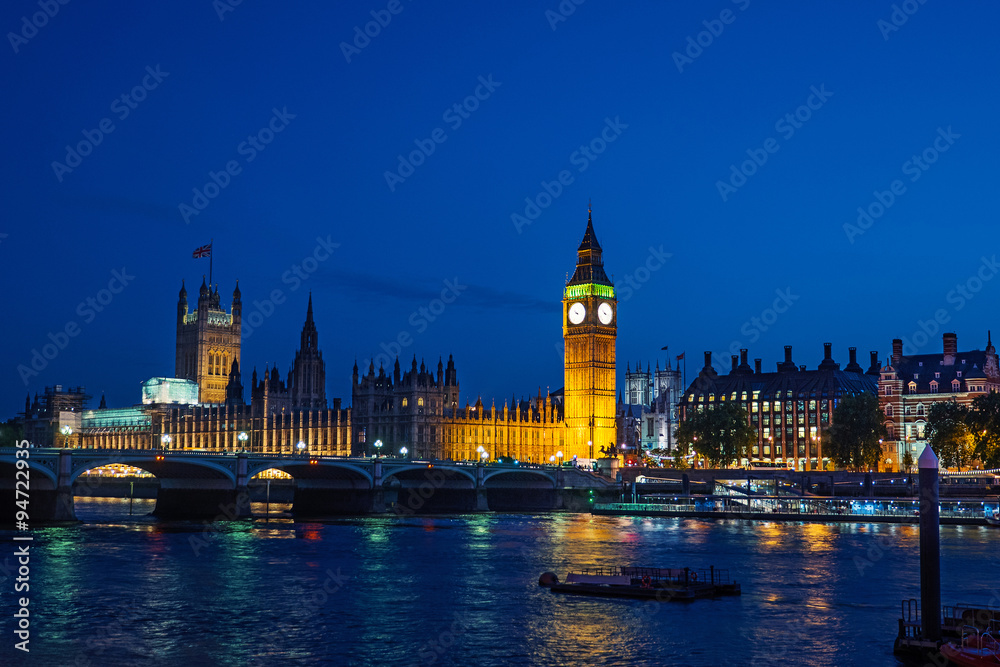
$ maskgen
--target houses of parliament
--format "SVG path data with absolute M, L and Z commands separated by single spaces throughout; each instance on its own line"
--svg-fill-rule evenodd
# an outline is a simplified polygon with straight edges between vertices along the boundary
M 604 270 L 602 252 L 589 213 L 587 227 L 577 251 L 577 267 L 563 290 L 564 388 L 549 394 L 489 403 L 461 404 L 455 361 L 439 359 L 435 370 L 414 357 L 405 371 L 397 358 L 392 369 L 369 367 L 362 374 L 354 363 L 350 408 L 341 408 L 341 399 L 326 402 L 326 372 L 310 294 L 298 347 L 290 370 L 283 376 L 276 366 L 252 371 L 249 403 L 245 402 L 241 368 L 241 294 L 237 283 L 229 310 L 224 309 L 218 287 L 202 283 L 193 311 L 183 284 L 177 299 L 175 376 L 150 379 L 143 384 L 142 404 L 126 408 L 108 408 L 103 398 L 98 409 L 86 409 L 87 393 L 81 388 L 48 387 L 41 398 L 27 399 L 23 419 L 25 438 L 39 446 L 58 444 L 90 448 L 121 447 L 302 453 L 322 455 L 398 455 L 404 448 L 409 457 L 463 460 L 504 457 L 533 462 L 594 458 L 616 441 L 615 350 L 617 331 L 617 302 L 614 286 Z M 70 426 L 72 435 L 59 435 L 63 426 Z

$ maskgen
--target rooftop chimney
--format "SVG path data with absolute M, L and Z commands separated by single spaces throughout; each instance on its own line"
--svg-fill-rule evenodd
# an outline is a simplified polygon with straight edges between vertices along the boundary
M 877 376 L 880 375 L 880 364 L 877 351 L 870 351 L 870 367 L 865 373 Z
M 740 365 L 748 365 L 748 349 L 742 348 L 740 351 Z
M 846 372 L 864 373 L 864 369 L 857 362 L 857 347 L 849 347 L 849 363 L 845 369 Z
M 824 358 L 819 366 L 819 370 L 839 370 L 839 364 L 833 361 L 832 356 L 832 343 L 824 343 Z
M 705 364 L 704 369 L 711 369 L 712 365 L 712 351 L 704 351 Z
M 954 365 L 957 354 L 957 335 L 954 333 L 943 333 L 943 350 L 944 354 L 943 361 L 943 365 Z
M 792 346 L 789 345 L 784 346 L 785 356 L 784 362 L 778 363 L 777 367 L 779 371 L 795 371 L 797 368 L 792 359 Z
M 901 361 L 903 344 L 902 339 L 897 338 L 892 340 L 892 353 L 891 360 L 893 365 L 897 365 Z
M 731 372 L 736 372 L 738 367 L 738 356 L 736 355 L 731 355 Z
M 755 366 L 755 373 L 760 374 L 762 371 L 762 361 L 760 358 L 756 358 L 754 366 Z

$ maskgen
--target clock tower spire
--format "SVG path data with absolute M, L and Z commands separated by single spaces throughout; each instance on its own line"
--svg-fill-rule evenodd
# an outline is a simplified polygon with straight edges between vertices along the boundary
M 602 250 L 593 227 L 592 211 L 588 205 L 588 219 L 585 234 L 577 252 L 578 256 L 575 270 L 564 289 L 563 306 L 565 423 L 567 430 L 567 457 L 595 458 L 603 447 L 615 446 L 616 433 L 615 414 L 615 350 L 617 330 L 617 302 L 614 286 L 604 270 Z

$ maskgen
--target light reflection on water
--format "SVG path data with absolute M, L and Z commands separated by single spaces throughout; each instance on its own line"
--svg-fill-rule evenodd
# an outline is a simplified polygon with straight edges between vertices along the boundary
M 360 665 L 889 665 L 900 599 L 918 596 L 918 532 L 909 526 L 682 520 L 575 515 L 479 515 L 345 518 L 321 522 L 296 522 L 285 515 L 234 523 L 160 522 L 141 513 L 152 510 L 152 501 L 135 501 L 128 517 L 128 500 L 77 499 L 77 513 L 89 523 L 35 531 L 32 574 L 33 664 L 89 664 L 106 666 L 155 664 L 226 665 L 315 664 Z M 669 604 L 559 596 L 537 587 L 538 574 L 549 569 L 563 576 L 568 567 L 620 564 L 727 568 L 743 584 L 743 597 Z M 997 587 L 996 534 L 985 529 L 942 527 L 944 602 L 986 601 Z M 10 641 L 0 645 L 0 664 L 12 649 Z M 288 505 L 271 505 L 272 513 L 288 512 Z

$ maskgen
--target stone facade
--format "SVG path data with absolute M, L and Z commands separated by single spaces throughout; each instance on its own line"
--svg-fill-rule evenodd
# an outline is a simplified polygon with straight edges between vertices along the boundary
M 475 405 L 459 405 L 459 385 L 454 359 L 450 356 L 446 367 L 441 359 L 434 375 L 421 360 L 419 368 L 414 356 L 409 371 L 402 372 L 397 358 L 391 377 L 382 366 L 376 371 L 372 362 L 364 376 L 359 376 L 358 366 L 354 366 L 352 386 L 352 415 L 354 427 L 355 454 L 402 456 L 401 450 L 406 447 L 406 456 L 419 459 L 479 460 L 485 451 L 491 461 L 501 456 L 527 462 L 546 462 L 565 446 L 561 401 L 556 397 L 549 396 L 526 400 L 512 400 L 499 409 L 493 404 L 487 409 L 479 398 Z
M 927 444 L 927 418 L 933 403 L 953 401 L 969 406 L 975 397 L 994 391 L 1000 391 L 1000 368 L 996 350 L 988 333 L 985 350 L 958 351 L 957 336 L 954 332 L 942 334 L 942 353 L 904 355 L 905 347 L 902 339 L 892 340 L 892 355 L 881 369 L 878 390 L 880 405 L 885 413 L 888 435 L 883 444 L 883 455 L 879 468 L 898 471 L 905 467 L 903 460 L 908 450 L 915 462 Z
M 226 388 L 233 363 L 240 361 L 241 335 L 241 295 L 238 282 L 234 290 L 231 311 L 227 312 L 222 306 L 217 285 L 213 292 L 204 280 L 200 289 L 196 310 L 189 312 L 187 292 L 182 282 L 177 305 L 175 377 L 189 379 L 199 383 L 199 403 L 224 403 L 226 399 Z
M 856 362 L 856 348 L 849 348 L 851 362 L 842 370 L 832 357 L 832 345 L 827 342 L 824 346 L 824 359 L 815 370 L 793 363 L 791 346 L 785 346 L 785 361 L 777 363 L 776 372 L 762 372 L 760 359 L 756 359 L 754 368 L 747 363 L 747 349 L 742 349 L 740 357 L 732 356 L 732 369 L 728 375 L 719 375 L 712 365 L 711 352 L 705 352 L 705 366 L 686 391 L 681 403 L 681 420 L 694 411 L 709 409 L 722 402 L 737 402 L 745 409 L 751 426 L 757 433 L 757 442 L 753 447 L 751 460 L 744 463 L 756 461 L 801 470 L 827 469 L 829 462 L 822 449 L 823 436 L 832 423 L 834 410 L 841 396 L 865 393 L 874 394 L 878 388 L 879 367 L 877 353 L 871 352 L 871 366 L 866 370 Z

